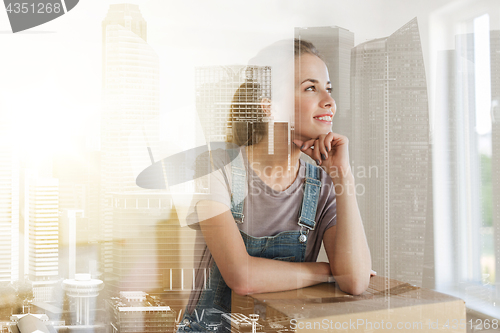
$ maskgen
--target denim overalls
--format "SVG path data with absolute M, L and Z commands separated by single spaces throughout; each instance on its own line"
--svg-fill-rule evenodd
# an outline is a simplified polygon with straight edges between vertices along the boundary
M 316 211 L 321 185 L 319 178 L 319 168 L 306 162 L 306 174 L 303 197 L 298 224 L 300 227 L 300 231 L 284 231 L 274 236 L 256 237 L 251 236 L 240 230 L 241 235 L 244 241 L 247 251 L 250 256 L 294 262 L 303 262 L 305 258 L 308 232 L 314 230 Z M 225 283 L 214 260 L 211 269 L 207 288 L 203 290 L 193 313 L 184 315 L 179 332 L 204 332 L 215 331 L 220 321 L 221 313 L 231 313 L 231 290 Z M 231 211 L 236 223 L 244 223 L 243 209 L 245 196 L 246 174 L 242 154 L 237 149 L 238 156 L 232 161 L 232 180 Z

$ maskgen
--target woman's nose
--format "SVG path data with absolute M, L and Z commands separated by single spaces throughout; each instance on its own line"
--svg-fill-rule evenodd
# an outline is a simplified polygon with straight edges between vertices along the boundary
M 333 114 L 334 116 L 336 112 L 336 103 L 334 99 L 332 98 L 333 103 L 330 109 L 332 110 Z
M 335 114 L 336 110 L 336 103 L 332 96 L 328 93 L 326 96 L 324 101 L 323 102 L 324 106 L 322 107 L 329 109 L 331 109 L 334 114 Z

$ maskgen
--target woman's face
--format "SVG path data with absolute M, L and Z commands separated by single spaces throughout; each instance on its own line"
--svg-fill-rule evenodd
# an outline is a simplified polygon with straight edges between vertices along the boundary
M 295 74 L 295 138 L 303 141 L 316 138 L 321 134 L 325 134 L 331 131 L 332 119 L 336 110 L 335 102 L 331 95 L 332 86 L 330 82 L 327 68 L 325 63 L 317 56 L 310 54 L 305 54 L 296 59 Z

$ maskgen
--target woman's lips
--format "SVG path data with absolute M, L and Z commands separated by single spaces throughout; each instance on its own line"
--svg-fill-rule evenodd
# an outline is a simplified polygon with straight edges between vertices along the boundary
M 315 120 L 326 123 L 332 123 L 332 120 L 333 116 L 331 115 L 320 115 L 312 118 L 316 119 Z

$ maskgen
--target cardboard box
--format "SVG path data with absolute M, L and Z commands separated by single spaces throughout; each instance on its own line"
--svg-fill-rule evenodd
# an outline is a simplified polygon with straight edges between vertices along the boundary
M 369 289 L 360 296 L 353 296 L 343 292 L 333 283 L 325 283 L 310 287 L 291 291 L 240 296 L 233 293 L 232 306 L 232 312 L 246 315 L 259 314 L 259 323 L 263 325 L 261 332 L 418 332 L 466 332 L 466 315 L 465 302 L 458 298 L 423 288 L 416 287 L 406 283 L 376 276 L 371 278 Z

